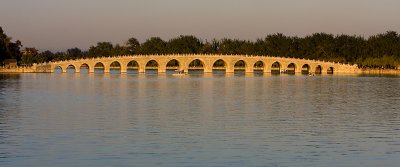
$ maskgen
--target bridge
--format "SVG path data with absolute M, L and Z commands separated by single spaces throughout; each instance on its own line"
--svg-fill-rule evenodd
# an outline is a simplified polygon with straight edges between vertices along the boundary
M 232 73 L 236 71 L 243 71 L 247 73 L 252 73 L 255 71 L 259 71 L 265 73 L 283 72 L 292 73 L 309 73 L 322 74 L 345 73 L 353 73 L 358 70 L 357 66 L 339 63 L 305 59 L 263 56 L 237 55 L 218 55 L 196 54 L 173 54 L 169 55 L 129 55 L 109 57 L 88 58 L 64 61 L 52 62 L 40 64 L 35 64 L 33 67 L 35 72 L 54 72 L 56 69 L 65 73 L 70 69 L 74 69 L 74 72 L 79 73 L 84 69 L 90 73 L 92 73 L 99 70 L 105 73 L 108 73 L 113 70 L 117 70 L 121 73 L 126 73 L 130 70 L 137 70 L 138 73 L 144 73 L 148 70 L 156 71 L 159 73 L 164 73 L 168 70 L 183 70 L 187 72 L 191 70 L 201 70 L 205 73 L 210 73 L 214 70 L 223 70 L 227 73 Z

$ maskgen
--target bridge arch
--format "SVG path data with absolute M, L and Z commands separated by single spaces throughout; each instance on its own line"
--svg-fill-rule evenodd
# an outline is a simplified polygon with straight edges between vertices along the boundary
M 329 67 L 327 70 L 327 74 L 334 74 L 334 67 Z
M 135 60 L 131 60 L 131 62 L 130 60 L 126 66 L 127 66 L 127 73 L 130 74 L 138 74 L 139 72 L 139 63 Z
M 168 69 L 175 70 L 176 70 L 180 68 L 180 62 L 176 59 L 171 59 L 173 60 L 169 60 L 166 65 L 167 71 Z
M 239 60 L 235 62 L 234 67 L 234 72 L 238 71 L 242 71 L 242 72 L 244 71 L 245 72 L 247 67 L 247 63 L 243 60 Z
M 271 68 L 271 73 L 274 74 L 280 74 L 281 72 L 282 66 L 280 62 L 276 61 L 277 62 L 272 63 Z
M 188 65 L 188 73 L 193 74 L 199 74 L 204 73 L 205 68 L 205 64 L 203 60 L 199 59 L 193 59 L 192 61 L 191 59 Z
M 121 64 L 117 61 L 112 61 L 114 62 L 110 63 L 110 73 L 121 73 Z
M 310 72 L 310 65 L 306 64 L 305 63 L 302 67 L 302 69 L 301 73 L 303 74 L 307 74 L 307 76 Z
M 152 59 L 154 60 L 149 60 L 146 64 L 145 69 L 145 73 L 150 74 L 157 74 L 158 72 L 159 67 L 159 63 L 156 60 Z
M 53 69 L 53 73 L 63 73 L 64 72 L 62 67 L 59 65 L 57 67 L 56 65 Z
M 253 66 L 253 73 L 264 73 L 265 69 L 265 63 L 261 60 L 259 60 L 255 62 Z
M 295 74 L 296 73 L 296 69 L 297 67 L 295 63 L 291 63 L 287 66 L 286 73 L 289 74 Z
M 213 73 L 222 74 L 220 73 L 225 73 L 227 69 L 227 65 L 226 61 L 223 60 L 223 59 L 219 59 L 215 61 L 214 62 L 212 66 L 212 69 Z
M 66 67 L 66 73 L 69 73 L 74 74 L 76 71 L 76 69 L 74 65 L 70 64 Z
M 94 73 L 101 74 L 99 73 L 104 73 L 105 71 L 105 65 L 101 62 L 97 62 L 94 66 Z
M 317 65 L 315 69 L 315 74 L 322 74 L 322 66 L 321 65 Z
M 86 63 L 84 63 L 80 65 L 79 68 L 80 73 L 86 74 L 90 73 L 90 68 L 88 64 Z

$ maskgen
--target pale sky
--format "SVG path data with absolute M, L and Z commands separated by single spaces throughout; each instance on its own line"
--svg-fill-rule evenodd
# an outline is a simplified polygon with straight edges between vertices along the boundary
M 225 37 L 252 40 L 264 37 L 269 34 L 280 32 L 289 35 L 303 36 L 318 32 L 323 32 L 337 34 L 361 35 L 367 37 L 374 34 L 383 33 L 389 30 L 400 32 L 400 0 L 0 0 L 0 24 L 8 36 L 21 40 L 25 47 L 35 47 L 39 49 L 62 50 L 74 47 L 86 49 L 100 41 L 107 41 L 115 43 L 122 43 L 131 37 L 136 37 L 140 42 L 157 35 L 165 40 L 182 35 L 194 35 L 204 40 L 220 39 Z

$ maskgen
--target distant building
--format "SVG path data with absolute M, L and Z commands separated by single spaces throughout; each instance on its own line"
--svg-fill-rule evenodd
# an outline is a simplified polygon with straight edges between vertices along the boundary
M 15 59 L 6 59 L 5 61 L 4 59 L 4 64 L 6 68 L 16 68 L 17 66 L 17 60 Z
M 24 48 L 22 51 L 22 55 L 29 56 L 34 56 L 38 54 L 38 50 L 34 48 Z
M 34 48 L 24 48 L 22 51 L 22 60 L 20 61 L 20 65 L 23 66 L 31 66 L 33 64 L 33 60 L 36 55 L 38 55 L 38 50 Z

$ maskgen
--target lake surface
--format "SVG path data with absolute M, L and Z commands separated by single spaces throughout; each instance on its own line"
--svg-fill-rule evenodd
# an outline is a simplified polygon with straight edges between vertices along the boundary
M 345 76 L 317 76 L 225 75 L 192 75 L 181 77 L 175 77 L 168 75 L 152 75 L 44 74 L 0 74 L 0 167 L 87 166 L 255 166 L 400 166 L 400 77 Z

